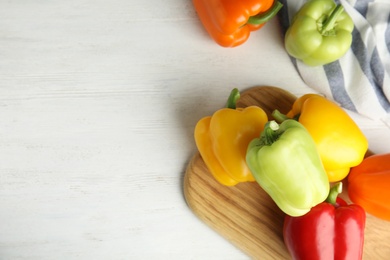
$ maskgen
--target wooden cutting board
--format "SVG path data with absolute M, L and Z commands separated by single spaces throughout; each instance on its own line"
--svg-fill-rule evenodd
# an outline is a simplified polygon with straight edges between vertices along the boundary
M 220 184 L 212 177 L 198 152 L 192 158 L 187 168 L 184 180 L 184 192 L 187 203 L 193 212 L 203 221 L 254 259 L 291 259 L 283 242 L 282 230 L 284 214 L 257 183 L 241 183 L 233 187 L 227 187 Z M 252 88 L 242 93 L 237 105 L 239 107 L 244 107 L 252 105 L 257 105 L 263 108 L 271 119 L 271 114 L 274 109 L 278 109 L 283 113 L 287 113 L 297 97 L 286 91 L 275 87 L 262 86 Z M 363 259 L 371 260 L 390 259 L 390 222 L 384 221 L 367 214 Z M 347 193 L 347 184 L 344 182 L 344 193 L 340 196 L 350 202 Z

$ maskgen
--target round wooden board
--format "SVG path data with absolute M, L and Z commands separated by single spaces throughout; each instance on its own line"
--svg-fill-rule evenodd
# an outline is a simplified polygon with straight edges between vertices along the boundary
M 212 177 L 198 152 L 192 158 L 187 168 L 184 180 L 184 194 L 187 202 L 192 211 L 203 221 L 254 259 L 291 259 L 283 242 L 282 230 L 283 226 L 284 214 L 261 188 L 257 183 L 241 183 L 233 187 L 227 187 L 220 184 Z M 242 93 L 237 104 L 238 108 L 253 105 L 261 106 L 272 120 L 271 114 L 274 109 L 278 109 L 283 113 L 287 113 L 296 99 L 294 95 L 282 89 L 276 87 L 263 86 L 252 88 Z M 384 221 L 367 214 L 363 259 L 390 259 L 390 222 Z M 347 193 L 347 183 L 344 183 L 344 191 L 341 196 L 350 203 Z

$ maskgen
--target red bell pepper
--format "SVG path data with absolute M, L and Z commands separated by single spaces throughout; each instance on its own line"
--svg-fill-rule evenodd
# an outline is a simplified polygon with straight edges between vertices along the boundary
M 354 204 L 348 205 L 345 201 L 338 197 L 338 193 L 340 193 L 342 188 L 341 182 L 331 188 L 329 195 L 326 201 L 314 207 L 305 215 L 298 217 L 293 217 L 286 215 L 283 230 L 284 241 L 287 248 L 293 259 L 303 259 L 314 260 L 321 259 L 325 260 L 332 259 L 344 259 L 353 260 L 362 258 L 366 214 L 361 206 Z

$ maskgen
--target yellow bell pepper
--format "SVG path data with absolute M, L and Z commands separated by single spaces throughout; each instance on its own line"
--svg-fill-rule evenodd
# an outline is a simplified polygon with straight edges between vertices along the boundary
M 368 141 L 360 129 L 348 114 L 340 107 L 335 103 L 322 96 L 315 94 L 306 94 L 296 100 L 293 105 L 291 110 L 287 113 L 286 118 L 294 118 L 304 125 L 314 140 L 330 182 L 335 182 L 340 181 L 348 175 L 350 168 L 359 165 L 363 160 L 368 148 Z M 278 121 L 283 120 L 283 116 L 278 111 L 274 111 L 273 115 Z
M 216 111 L 213 115 L 202 118 L 196 125 L 194 135 L 196 144 L 200 154 L 206 165 L 211 173 L 218 182 L 226 186 L 232 186 L 242 182 L 251 182 L 255 181 L 253 176 L 246 163 L 246 153 L 249 143 L 261 133 L 268 119 L 264 110 L 257 106 L 251 106 L 244 108 L 236 108 L 235 104 L 240 96 L 238 89 L 233 89 L 229 98 L 227 107 Z

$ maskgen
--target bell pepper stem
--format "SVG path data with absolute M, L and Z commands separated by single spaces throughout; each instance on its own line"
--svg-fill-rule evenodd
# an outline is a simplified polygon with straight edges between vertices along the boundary
M 267 122 L 261 135 L 262 143 L 265 145 L 270 145 L 274 143 L 278 138 L 279 137 L 279 133 L 276 131 L 279 129 L 279 125 L 276 121 L 272 120 L 272 121 Z
M 290 118 L 286 116 L 287 115 L 281 113 L 280 111 L 276 109 L 276 111 L 275 109 L 272 113 L 273 118 L 279 123 L 280 123 L 288 119 L 290 119 Z
M 234 88 L 231 92 L 228 98 L 227 102 L 226 107 L 232 109 L 236 109 L 236 105 L 237 101 L 240 97 L 240 93 L 238 89 L 236 88 Z
M 270 9 L 263 13 L 261 13 L 257 15 L 249 17 L 247 24 L 257 25 L 262 24 L 268 21 L 274 17 L 279 11 L 283 6 L 280 2 L 275 0 L 273 4 Z
M 342 182 L 338 182 L 330 189 L 329 194 L 326 200 L 326 202 L 327 202 L 334 205 L 336 204 L 336 200 L 338 196 L 342 191 Z
M 340 4 L 338 4 L 334 10 L 333 8 L 333 10 L 327 18 L 326 17 L 324 22 L 323 20 L 322 27 L 320 33 L 323 35 L 335 35 L 335 29 L 334 31 L 335 24 L 338 18 L 344 10 L 344 7 Z

